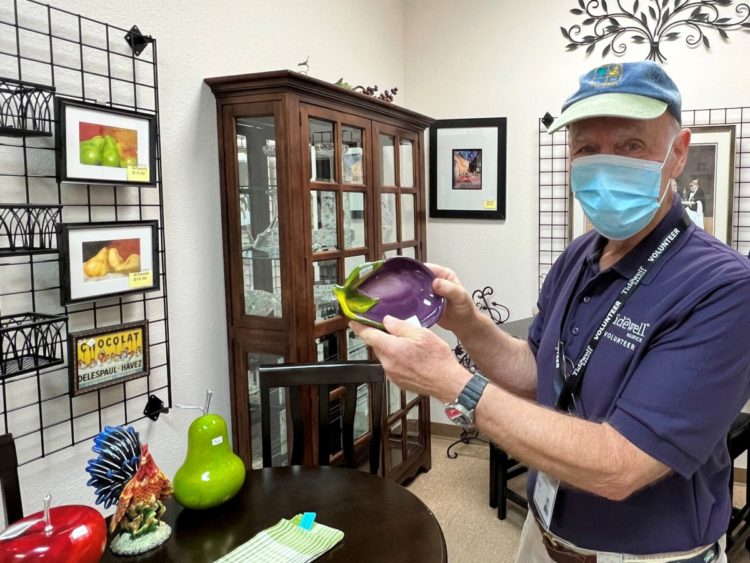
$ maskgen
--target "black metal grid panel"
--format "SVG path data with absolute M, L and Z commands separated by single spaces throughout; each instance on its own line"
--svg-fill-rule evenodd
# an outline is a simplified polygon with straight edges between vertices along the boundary
M 569 238 L 568 229 L 568 161 L 567 128 L 548 134 L 543 118 L 538 121 L 539 149 L 539 207 L 538 230 L 538 288 L 541 289 L 542 283 L 553 263 L 566 247 Z
M 162 290 L 61 307 L 57 254 L 27 254 L 0 257 L 0 311 L 5 317 L 30 313 L 68 316 L 68 330 L 73 332 L 148 318 L 150 328 L 150 375 L 74 397 L 69 396 L 67 364 L 0 379 L 0 433 L 13 432 L 22 465 L 93 437 L 107 425 L 129 424 L 144 417 L 143 411 L 149 395 L 157 394 L 171 407 L 167 295 L 158 117 L 158 78 L 155 40 L 137 58 L 124 38 L 128 30 L 31 0 L 0 0 L 0 77 L 54 87 L 57 95 L 157 115 L 156 187 L 59 184 L 55 176 L 55 149 L 52 137 L 0 136 L 0 203 L 7 205 L 62 205 L 62 222 L 159 220 L 159 254 Z
M 568 244 L 570 238 L 568 204 L 569 175 L 567 139 L 566 129 L 550 135 L 540 118 L 539 123 L 539 224 L 538 260 L 539 287 L 554 262 Z M 683 126 L 734 125 L 736 133 L 735 144 L 735 166 L 733 192 L 732 227 L 732 246 L 742 254 L 747 256 L 750 251 L 750 107 L 736 107 L 693 110 L 683 110 L 682 115 Z

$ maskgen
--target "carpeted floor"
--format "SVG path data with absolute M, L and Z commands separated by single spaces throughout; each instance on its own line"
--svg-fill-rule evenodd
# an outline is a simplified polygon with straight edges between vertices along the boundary
M 444 532 L 450 563 L 510 563 L 514 561 L 519 535 L 526 513 L 512 503 L 508 503 L 508 516 L 504 521 L 497 520 L 497 511 L 489 506 L 489 473 L 488 446 L 480 443 L 468 445 L 461 444 L 454 450 L 459 454 L 455 460 L 446 456 L 446 449 L 452 440 L 438 436 L 432 436 L 432 470 L 425 474 L 421 474 L 408 485 L 409 490 L 422 499 L 436 516 Z M 729 562 L 734 563 L 750 563 L 750 558 L 741 541 L 729 553 Z M 744 503 L 744 487 L 736 485 L 734 493 L 738 503 L 741 498 Z M 524 476 L 515 479 L 514 489 L 523 490 Z

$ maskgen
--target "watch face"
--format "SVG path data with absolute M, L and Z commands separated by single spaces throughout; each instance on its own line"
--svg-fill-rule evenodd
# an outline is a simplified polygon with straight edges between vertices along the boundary
M 473 417 L 471 413 L 460 404 L 450 404 L 445 407 L 446 416 L 454 423 L 463 426 L 473 426 Z

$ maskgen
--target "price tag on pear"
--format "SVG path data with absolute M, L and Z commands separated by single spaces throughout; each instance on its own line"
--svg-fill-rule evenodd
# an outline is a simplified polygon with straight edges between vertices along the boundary
M 233 452 L 229 443 L 226 422 L 221 416 L 209 413 L 209 409 L 212 391 L 208 390 L 204 407 L 175 405 L 179 408 L 192 408 L 201 410 L 203 414 L 192 422 L 188 429 L 188 442 L 186 459 L 173 478 L 174 498 L 184 507 L 192 509 L 205 509 L 214 507 L 223 503 L 235 496 L 245 482 L 246 470 L 243 460 Z

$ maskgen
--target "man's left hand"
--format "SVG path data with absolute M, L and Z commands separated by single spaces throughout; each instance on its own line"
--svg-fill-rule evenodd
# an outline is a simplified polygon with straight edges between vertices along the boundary
M 389 378 L 401 388 L 421 394 L 431 395 L 444 402 L 452 401 L 457 397 L 470 377 L 468 372 L 461 367 L 449 345 L 429 330 L 387 315 L 383 322 L 387 332 L 352 321 L 349 326 L 368 345 L 372 347 Z

